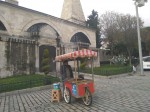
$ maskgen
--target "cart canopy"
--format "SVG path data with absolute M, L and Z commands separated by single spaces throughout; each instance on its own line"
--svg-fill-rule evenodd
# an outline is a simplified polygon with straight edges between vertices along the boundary
M 85 58 L 85 57 L 89 58 L 93 57 L 97 57 L 97 52 L 87 49 L 83 49 L 81 50 L 80 50 L 68 53 L 61 55 L 55 57 L 55 61 L 61 61 L 68 60 L 72 60 L 78 58 Z

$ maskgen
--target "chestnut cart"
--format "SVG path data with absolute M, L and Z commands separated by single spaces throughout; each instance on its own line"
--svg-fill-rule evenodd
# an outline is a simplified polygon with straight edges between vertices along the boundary
M 70 103 L 71 101 L 71 96 L 75 97 L 76 98 L 82 98 L 84 104 L 88 106 L 92 104 L 92 95 L 94 92 L 94 84 L 93 67 L 93 58 L 96 57 L 97 57 L 97 52 L 87 49 L 84 49 L 76 51 L 61 55 L 57 56 L 56 56 L 55 60 L 58 61 L 72 60 L 74 61 L 74 65 L 75 71 L 74 78 L 72 79 L 66 80 L 62 83 L 64 83 L 63 92 L 63 96 L 66 103 Z M 86 58 L 90 59 L 91 65 L 92 74 L 91 75 L 91 79 L 87 79 L 81 78 L 78 77 L 79 73 L 77 73 L 78 61 L 82 58 Z

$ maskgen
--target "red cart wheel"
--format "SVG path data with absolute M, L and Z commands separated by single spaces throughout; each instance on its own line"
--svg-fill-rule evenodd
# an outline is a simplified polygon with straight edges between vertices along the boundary
M 82 97 L 83 103 L 87 106 L 88 106 L 92 104 L 92 96 L 89 90 L 87 89 L 89 88 L 85 88 L 85 94 L 83 98 Z
M 71 94 L 69 89 L 67 88 L 65 88 L 64 91 L 64 98 L 65 102 L 69 104 L 71 101 Z

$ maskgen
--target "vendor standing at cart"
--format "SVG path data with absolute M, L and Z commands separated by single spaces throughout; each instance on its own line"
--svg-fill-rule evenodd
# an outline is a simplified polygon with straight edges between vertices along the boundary
M 67 60 L 65 60 L 64 62 L 63 60 L 63 65 L 61 67 L 62 81 L 64 82 L 66 80 L 73 78 L 73 74 L 71 66 L 69 65 Z
M 62 79 L 63 91 L 64 92 L 64 82 L 68 80 L 69 79 L 73 78 L 73 74 L 71 66 L 69 65 L 67 60 L 65 60 L 64 62 L 63 60 L 63 65 L 61 67 L 61 72 L 60 70 L 62 77 Z M 62 94 L 64 97 L 64 93 Z

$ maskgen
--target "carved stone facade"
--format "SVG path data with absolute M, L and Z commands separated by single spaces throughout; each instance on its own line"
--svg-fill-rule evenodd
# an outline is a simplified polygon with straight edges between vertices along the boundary
M 78 41 L 71 41 L 73 37 L 78 36 L 79 36 L 78 40 L 81 40 L 79 42 L 84 40 L 84 39 L 79 39 L 83 37 L 88 43 L 87 44 L 91 47 L 95 47 L 95 30 L 89 28 L 82 24 L 59 18 L 26 8 L 18 6 L 16 3 L 18 1 L 14 0 L 7 0 L 7 2 L 5 1 L 0 1 L 0 55 L 0 77 L 4 77 L 16 74 L 23 73 L 39 72 L 40 62 L 40 54 L 44 52 L 39 50 L 43 48 L 41 47 L 47 48 L 51 51 L 49 52 L 53 52 L 56 54 L 51 57 L 51 62 L 52 64 L 53 60 L 57 53 L 57 44 L 56 39 L 57 37 L 61 37 L 61 43 L 65 44 L 66 43 L 74 42 L 78 42 Z M 15 3 L 16 4 L 12 4 L 12 3 L 8 1 L 14 1 Z M 54 67 L 55 70 L 59 67 Z M 75 2 L 76 0 L 71 0 Z M 79 4 L 79 2 L 81 1 L 77 0 Z M 55 65 L 58 66 L 60 65 Z

